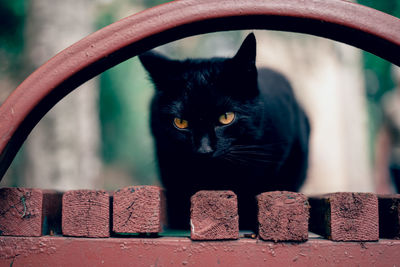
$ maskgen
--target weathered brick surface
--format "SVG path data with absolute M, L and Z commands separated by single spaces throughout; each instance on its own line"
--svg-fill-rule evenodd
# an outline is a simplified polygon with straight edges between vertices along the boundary
M 378 195 L 379 209 L 379 234 L 381 238 L 400 239 L 400 194 L 394 195 Z
M 379 237 L 378 204 L 377 196 L 371 193 L 351 193 L 343 192 L 329 194 L 322 196 L 309 198 L 309 202 L 311 206 L 310 215 L 310 231 L 314 232 L 335 241 L 377 241 Z
M 238 239 L 239 235 L 239 230 L 237 196 L 231 191 L 200 191 L 191 197 L 191 217 L 190 221 L 191 227 L 191 238 L 194 240 L 209 240 L 232 239 Z
M 41 236 L 42 232 L 42 210 L 43 196 L 42 191 L 38 189 L 20 188 L 0 188 L 0 234 L 3 235 L 26 236 Z
M 61 233 L 61 193 L 55 191 L 26 188 L 0 188 L 0 235 L 23 236 L 38 236 L 57 233 Z
M 160 187 L 154 186 L 131 186 L 115 191 L 113 197 L 113 231 L 117 233 L 157 233 L 162 231 L 163 226 L 165 223 L 165 200 L 163 191 Z
M 68 236 L 91 237 L 110 237 L 110 196 L 106 191 L 102 190 L 97 191 L 93 190 L 74 190 L 64 193 L 62 201 L 62 233 Z
M 301 193 L 297 193 L 284 191 L 277 191 L 273 192 L 266 192 L 257 196 L 258 210 L 258 222 L 259 224 L 258 231 L 260 238 L 265 240 L 282 241 L 306 241 L 308 238 L 308 230 L 309 208 L 307 197 Z

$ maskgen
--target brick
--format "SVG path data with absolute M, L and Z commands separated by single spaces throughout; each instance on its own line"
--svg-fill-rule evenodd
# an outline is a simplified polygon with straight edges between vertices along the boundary
M 307 198 L 304 194 L 284 191 L 276 191 L 272 192 L 266 192 L 257 196 L 258 212 L 258 221 L 259 225 L 258 229 L 258 233 L 261 239 L 265 240 L 282 241 L 306 241 L 308 237 L 309 204 L 308 203 Z
M 379 235 L 381 238 L 400 239 L 400 194 L 394 195 L 378 195 L 379 211 Z
M 113 231 L 116 233 L 157 233 L 161 232 L 166 221 L 165 212 L 165 199 L 163 190 L 159 187 L 155 186 L 131 186 L 116 191 L 114 192 L 113 201 Z
M 310 231 L 326 237 L 334 241 L 377 241 L 379 238 L 378 201 L 377 196 L 371 193 L 351 193 L 344 192 L 340 193 L 334 193 L 316 197 L 310 197 L 309 202 L 311 207 L 310 212 L 310 223 L 309 225 Z
M 23 236 L 40 236 L 44 234 L 52 234 L 60 232 L 61 204 L 61 193 L 49 190 L 45 190 L 26 188 L 0 188 L 0 235 Z
M 190 220 L 191 228 L 191 239 L 196 240 L 211 240 L 234 239 L 239 239 L 239 221 L 237 200 L 237 196 L 231 191 L 200 191 L 191 197 L 191 216 Z
M 62 235 L 84 237 L 110 237 L 110 194 L 103 190 L 72 190 L 64 193 L 62 201 Z

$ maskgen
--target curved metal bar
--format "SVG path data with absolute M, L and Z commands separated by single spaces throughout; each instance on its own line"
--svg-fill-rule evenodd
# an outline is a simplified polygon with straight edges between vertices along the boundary
M 319 0 L 304 0 L 300 1 L 284 0 L 271 0 L 267 1 L 253 0 L 242 1 L 232 0 L 179 0 L 149 9 L 116 22 L 83 39 L 59 53 L 39 68 L 14 90 L 0 108 L 0 178 L 4 175 L 15 155 L 28 135 L 41 118 L 61 99 L 81 84 L 113 66 L 144 51 L 165 43 L 185 37 L 203 33 L 227 30 L 250 29 L 264 29 L 300 32 L 325 37 L 355 46 L 375 54 L 400 66 L 400 20 L 382 12 L 346 1 L 338 0 L 325 1 Z

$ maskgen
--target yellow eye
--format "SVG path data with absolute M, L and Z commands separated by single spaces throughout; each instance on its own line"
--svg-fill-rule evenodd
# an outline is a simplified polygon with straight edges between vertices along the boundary
M 224 125 L 231 124 L 235 117 L 235 114 L 232 112 L 227 112 L 225 113 L 219 117 L 219 122 Z
M 178 118 L 174 118 L 174 124 L 177 128 L 182 129 L 186 129 L 188 126 L 188 121 L 183 119 Z

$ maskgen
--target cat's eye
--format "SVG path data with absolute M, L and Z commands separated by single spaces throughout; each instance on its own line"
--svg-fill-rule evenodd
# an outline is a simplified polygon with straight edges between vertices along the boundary
M 179 129 L 184 129 L 188 128 L 188 121 L 183 119 L 178 118 L 174 118 L 174 125 Z
M 225 113 L 219 117 L 219 122 L 224 125 L 228 125 L 228 124 L 232 123 L 235 117 L 235 114 L 232 112 L 227 112 Z

